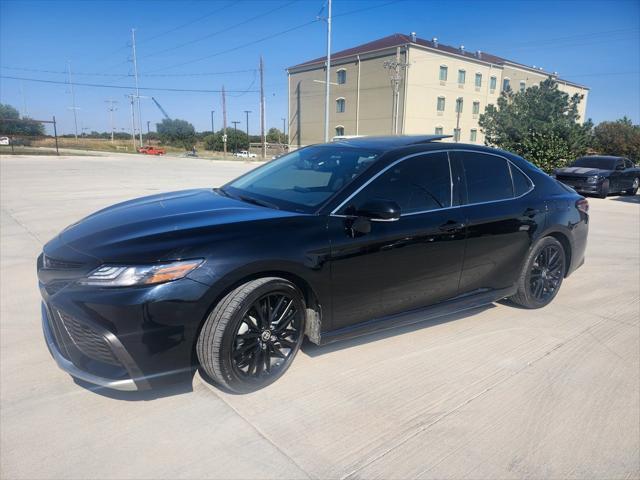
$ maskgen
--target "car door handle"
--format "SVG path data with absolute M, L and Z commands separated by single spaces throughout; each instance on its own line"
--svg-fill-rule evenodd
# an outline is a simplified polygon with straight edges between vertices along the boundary
M 534 208 L 527 208 L 523 213 L 523 215 L 528 217 L 532 217 L 541 213 L 542 212 L 540 209 Z
M 453 221 L 449 221 L 439 226 L 439 230 L 446 233 L 452 233 L 457 232 L 465 228 L 466 225 L 463 223 Z

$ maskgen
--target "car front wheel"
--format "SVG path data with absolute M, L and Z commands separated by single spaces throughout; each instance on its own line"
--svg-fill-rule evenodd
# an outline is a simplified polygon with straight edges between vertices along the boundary
M 640 178 L 635 177 L 631 188 L 626 190 L 625 193 L 629 195 L 636 195 L 640 186 Z
M 303 296 L 295 285 L 282 278 L 271 277 L 253 280 L 240 286 L 225 296 L 215 307 L 205 322 L 197 340 L 196 351 L 202 370 L 216 383 L 234 392 L 245 393 L 260 389 L 277 380 L 290 366 L 302 343 L 305 323 L 305 305 Z
M 600 189 L 597 195 L 600 198 L 606 198 L 609 193 L 610 185 L 609 179 L 605 179 L 602 184 L 601 183 Z
M 561 243 L 553 237 L 544 237 L 531 251 L 528 256 L 523 270 L 518 280 L 518 292 L 510 298 L 515 303 L 529 309 L 541 308 L 549 304 L 557 294 L 563 281 L 565 270 L 565 252 Z

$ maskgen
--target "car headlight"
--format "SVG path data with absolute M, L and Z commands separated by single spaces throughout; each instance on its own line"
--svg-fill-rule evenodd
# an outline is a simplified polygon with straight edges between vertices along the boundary
M 147 265 L 103 265 L 90 273 L 87 278 L 80 281 L 80 284 L 107 287 L 118 287 L 157 284 L 177 280 L 184 277 L 203 263 L 202 259 L 187 260 L 168 263 Z
M 587 183 L 589 183 L 593 184 L 597 183 L 600 178 L 600 177 L 596 175 L 597 176 L 591 176 L 587 178 Z

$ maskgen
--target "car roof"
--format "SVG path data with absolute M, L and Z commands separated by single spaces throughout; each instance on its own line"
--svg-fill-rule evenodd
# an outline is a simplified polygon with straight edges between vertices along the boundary
M 615 160 L 626 159 L 626 157 L 615 156 L 599 155 L 586 155 L 578 158 L 579 159 L 592 158 L 596 159 L 611 160 Z
M 397 148 L 433 142 L 439 140 L 452 137 L 449 135 L 391 135 L 389 136 L 361 136 L 349 138 L 340 138 L 335 141 L 331 142 L 331 145 L 341 145 L 365 148 L 374 148 L 382 150 L 389 150 Z

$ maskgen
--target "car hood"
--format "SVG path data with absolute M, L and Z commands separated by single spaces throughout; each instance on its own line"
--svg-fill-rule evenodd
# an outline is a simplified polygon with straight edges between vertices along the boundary
M 609 170 L 593 168 L 585 167 L 564 167 L 556 170 L 556 174 L 569 174 L 579 176 L 586 176 L 601 175 L 610 173 Z
M 78 256 L 103 261 L 121 261 L 146 262 L 188 256 L 191 247 L 213 240 L 224 229 L 226 240 L 233 239 L 233 223 L 264 221 L 298 214 L 258 206 L 223 196 L 210 189 L 195 189 L 161 194 L 139 198 L 114 205 L 92 214 L 67 228 L 45 246 L 45 253 L 53 258 L 74 256 L 70 252 L 75 252 Z

